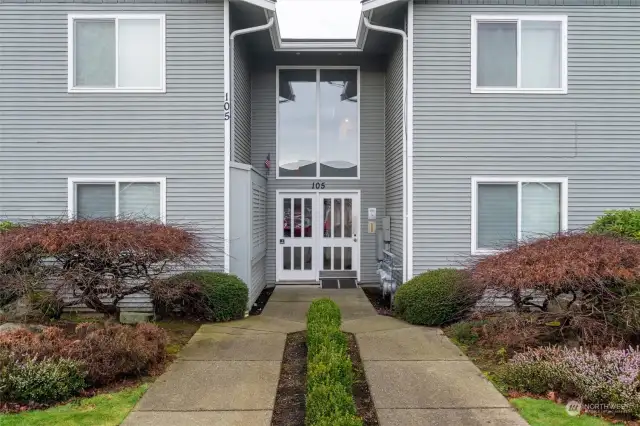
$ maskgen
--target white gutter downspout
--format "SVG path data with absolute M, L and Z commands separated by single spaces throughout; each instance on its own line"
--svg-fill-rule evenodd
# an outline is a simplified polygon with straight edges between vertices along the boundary
M 408 244 L 409 239 L 408 234 L 409 233 L 408 226 L 408 202 L 409 198 L 407 180 L 408 153 L 407 146 L 407 112 L 408 108 L 407 103 L 408 67 L 407 65 L 408 37 L 405 31 L 394 28 L 385 27 L 372 24 L 367 17 L 362 16 L 365 27 L 371 30 L 376 31 L 394 34 L 401 36 L 403 41 L 403 135 L 403 226 L 403 282 L 407 282 L 408 264 L 407 260 L 411 249 Z
M 274 24 L 275 20 L 272 16 L 267 23 L 259 26 L 240 29 L 232 32 L 229 38 L 230 42 L 229 44 L 230 56 L 230 100 L 230 154 L 231 158 L 230 161 L 236 161 L 235 150 L 235 119 L 234 115 L 235 87 L 235 38 L 238 36 L 270 29 Z

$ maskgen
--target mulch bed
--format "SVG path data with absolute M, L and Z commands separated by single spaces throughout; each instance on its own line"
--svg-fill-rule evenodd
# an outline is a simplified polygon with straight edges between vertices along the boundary
M 278 385 L 271 425 L 274 426 L 303 426 L 305 418 L 305 403 L 307 360 L 306 331 L 288 334 L 287 335 Z
M 354 381 L 352 390 L 356 406 L 358 416 L 361 417 L 365 426 L 378 426 L 379 424 L 374 404 L 366 378 L 363 364 L 360 355 L 355 335 L 346 332 L 348 343 L 348 353 L 352 362 L 354 374 Z
M 253 316 L 256 315 L 260 315 L 262 312 L 272 294 L 276 287 L 268 287 L 263 290 L 256 301 L 253 305 L 250 311 L 249 315 Z
M 389 300 L 384 298 L 381 291 L 378 287 L 361 287 L 365 294 L 376 311 L 380 315 L 389 316 L 393 316 L 392 310 L 390 306 Z
M 271 426 L 304 426 L 307 359 L 306 332 L 303 331 L 287 335 L 275 402 Z M 352 390 L 358 414 L 363 420 L 365 426 L 379 426 L 377 416 L 366 378 L 362 361 L 360 357 L 358 346 L 354 335 L 347 333 L 349 355 L 352 361 L 354 372 L 354 384 Z

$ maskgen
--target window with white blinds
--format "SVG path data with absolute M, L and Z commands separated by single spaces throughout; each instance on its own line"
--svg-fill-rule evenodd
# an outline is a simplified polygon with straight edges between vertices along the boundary
M 164 178 L 133 178 L 113 179 L 71 178 L 69 182 L 69 214 L 70 218 L 86 219 L 90 218 L 113 219 L 129 219 L 159 221 L 166 222 L 166 182 Z
M 472 254 L 480 254 L 506 248 L 520 241 L 528 241 L 567 230 L 567 188 L 568 182 L 566 178 L 472 178 Z
M 93 15 L 75 14 L 69 16 L 69 90 L 97 92 L 108 91 L 135 92 L 165 92 L 165 15 L 128 14 L 118 15 Z

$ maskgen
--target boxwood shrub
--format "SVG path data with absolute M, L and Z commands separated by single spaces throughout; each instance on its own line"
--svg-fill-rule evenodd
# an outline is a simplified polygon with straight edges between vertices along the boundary
M 307 381 L 306 416 L 306 426 L 362 426 L 362 420 L 356 416 L 356 409 L 352 394 L 353 374 L 353 367 L 347 351 L 347 341 L 345 335 L 340 331 L 341 317 L 339 308 L 334 302 L 328 299 L 320 299 L 312 303 L 307 316 L 307 338 L 308 358 Z
M 604 215 L 598 218 L 588 229 L 589 233 L 601 234 L 605 234 L 627 238 L 638 241 L 640 241 L 640 209 L 630 209 L 628 210 L 612 210 L 606 211 Z
M 415 277 L 401 286 L 397 291 L 394 301 L 394 311 L 397 316 L 406 321 L 413 324 L 432 326 L 438 326 L 458 319 L 473 306 L 477 299 L 469 289 L 467 273 L 456 269 L 447 268 L 434 270 L 427 272 Z

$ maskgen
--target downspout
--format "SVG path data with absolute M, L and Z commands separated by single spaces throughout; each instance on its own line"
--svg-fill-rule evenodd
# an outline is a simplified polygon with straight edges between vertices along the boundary
M 398 29 L 371 24 L 368 18 L 363 16 L 363 20 L 365 27 L 371 30 L 393 34 L 401 36 L 403 41 L 403 127 L 403 186 L 403 282 L 407 281 L 408 264 L 407 260 L 409 253 L 410 247 L 408 247 L 408 201 L 407 168 L 408 164 L 407 135 L 407 98 L 408 68 L 407 63 L 408 37 L 406 32 Z
M 236 161 L 235 150 L 235 118 L 234 114 L 235 88 L 235 40 L 236 36 L 257 32 L 270 29 L 274 24 L 275 20 L 272 16 L 267 23 L 259 26 L 240 29 L 232 32 L 229 38 L 230 40 L 229 46 L 230 62 L 230 108 L 230 151 L 231 161 Z

